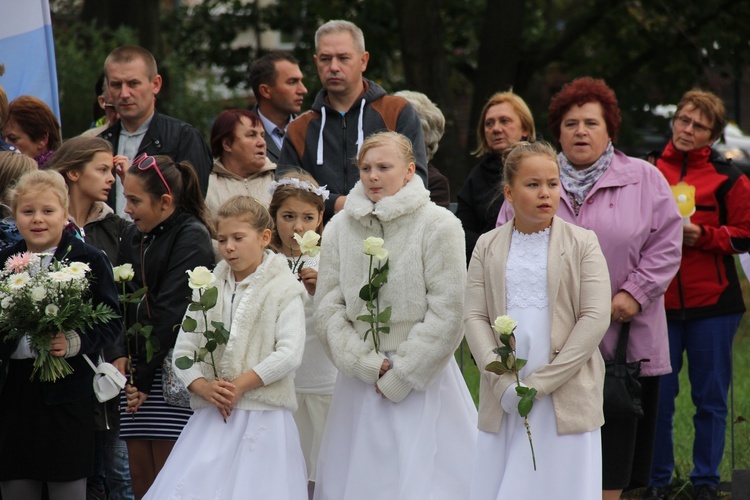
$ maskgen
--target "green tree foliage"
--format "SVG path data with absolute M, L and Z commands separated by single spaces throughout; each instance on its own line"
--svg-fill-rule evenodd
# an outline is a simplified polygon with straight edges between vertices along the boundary
M 65 138 L 74 137 L 89 128 L 92 122 L 94 106 L 98 107 L 95 85 L 103 70 L 103 62 L 113 47 L 135 42 L 135 33 L 127 28 L 121 28 L 105 37 L 97 26 L 77 21 L 67 25 L 55 25 L 55 43 L 60 101 L 62 131 Z
M 207 0 L 199 5 L 168 10 L 162 22 L 165 61 L 173 61 L 185 79 L 207 73 L 214 76 L 203 80 L 207 87 L 219 82 L 230 89 L 246 85 L 248 68 L 258 54 L 270 48 L 261 46 L 257 37 L 244 45 L 236 42 L 236 35 L 247 30 L 280 30 L 291 40 L 305 76 L 309 104 L 320 87 L 313 61 L 314 33 L 318 26 L 329 19 L 350 19 L 363 29 L 371 59 L 366 75 L 391 92 L 406 88 L 426 93 L 441 107 L 449 123 L 435 162 L 450 177 L 454 190 L 458 189 L 473 162 L 466 153 L 475 147 L 476 122 L 482 105 L 491 94 L 511 87 L 529 103 L 540 131 L 547 137 L 546 112 L 550 96 L 571 78 L 586 75 L 603 78 L 615 89 L 623 112 L 621 143 L 635 143 L 645 122 L 654 118 L 643 107 L 675 102 L 684 91 L 696 85 L 720 91 L 740 77 L 750 61 L 750 47 L 746 34 L 750 3 L 731 0 L 704 0 L 698 3 L 673 0 L 526 0 L 333 0 L 283 0 L 261 8 L 258 1 Z M 182 83 L 178 95 L 167 100 L 182 99 L 184 111 L 197 111 L 197 99 L 189 98 L 191 86 Z M 725 91 L 730 117 L 736 105 Z M 139 9 L 132 8 L 127 15 L 137 18 Z M 107 0 L 105 4 L 121 4 L 123 0 Z M 198 98 L 212 99 L 210 90 Z

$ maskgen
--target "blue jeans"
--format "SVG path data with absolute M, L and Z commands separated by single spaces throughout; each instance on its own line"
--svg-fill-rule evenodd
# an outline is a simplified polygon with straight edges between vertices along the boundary
M 742 314 L 732 314 L 699 320 L 679 321 L 668 321 L 669 342 L 672 373 L 661 377 L 658 419 L 650 485 L 657 487 L 667 486 L 670 482 L 674 469 L 673 424 L 675 409 L 675 399 L 679 391 L 679 375 L 683 362 L 683 351 L 687 353 L 688 373 L 691 386 L 691 397 L 696 409 L 693 419 L 695 438 L 693 445 L 693 459 L 694 467 L 690 474 L 690 480 L 694 485 L 703 484 L 717 486 L 720 480 L 719 467 L 723 456 L 725 440 L 728 390 L 731 381 L 732 365 L 732 343 Z
M 105 482 L 108 500 L 134 500 L 134 495 L 131 488 L 131 481 L 129 469 L 128 453 L 126 443 L 119 438 L 119 431 L 115 429 L 96 431 L 95 440 L 95 455 L 94 476 L 89 478 L 90 485 L 101 491 L 105 490 Z

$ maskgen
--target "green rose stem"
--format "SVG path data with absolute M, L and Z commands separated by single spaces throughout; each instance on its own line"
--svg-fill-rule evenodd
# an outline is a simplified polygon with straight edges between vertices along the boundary
M 134 381 L 132 369 L 132 354 L 130 344 L 127 340 L 127 327 L 124 325 L 127 320 L 127 300 L 121 300 L 123 308 L 123 327 L 125 334 L 126 338 L 127 356 L 127 361 L 129 376 L 129 383 L 131 386 L 134 385 Z M 122 296 L 126 298 L 126 282 L 122 282 Z M 135 414 L 131 415 L 134 419 Z M 137 336 L 136 341 L 137 343 Z
M 219 345 L 227 344 L 230 335 L 222 322 L 212 321 L 213 330 L 208 327 L 209 323 L 207 312 L 216 305 L 218 297 L 218 291 L 216 287 L 211 286 L 206 288 L 197 288 L 199 299 L 190 303 L 188 311 L 201 311 L 204 322 L 205 329 L 202 333 L 206 341 L 205 346 L 200 348 L 199 352 L 195 352 L 192 358 L 188 356 L 182 356 L 174 360 L 175 365 L 180 369 L 189 369 L 196 362 L 210 363 L 215 380 L 221 380 L 217 369 L 214 352 Z M 187 316 L 183 319 L 182 328 L 185 332 L 196 332 L 198 324 L 194 318 Z M 207 354 L 211 360 L 206 361 Z
M 499 330 L 498 323 L 499 317 L 493 327 L 498 333 L 500 341 L 503 345 L 494 349 L 493 352 L 501 356 L 501 361 L 492 361 L 484 368 L 488 371 L 500 375 L 510 371 L 514 374 L 516 381 L 516 393 L 521 399 L 518 405 L 518 414 L 524 418 L 524 425 L 526 429 L 531 451 L 534 470 L 536 470 L 536 463 L 531 431 L 528 416 L 533 406 L 534 398 L 537 394 L 537 390 L 530 387 L 522 386 L 520 381 L 519 372 L 525 365 L 527 360 L 516 357 L 516 345 L 514 331 L 516 326 L 514 321 L 510 334 Z
M 379 311 L 379 301 L 377 297 L 375 299 L 375 308 L 376 314 L 374 324 L 373 337 L 373 341 L 376 353 L 379 353 L 379 336 L 377 332 L 379 332 L 379 323 L 378 319 Z M 368 285 L 370 292 L 370 297 L 374 296 L 373 295 L 373 289 L 372 276 L 373 260 L 374 256 L 370 255 L 369 261 L 370 277 L 369 275 Z
M 290 244 L 290 252 L 292 260 L 290 263 L 290 267 L 293 273 L 295 272 L 298 273 L 301 271 L 301 268 L 298 269 L 297 266 L 300 262 L 304 252 L 300 252 L 300 254 L 296 261 L 294 259 L 294 251 L 292 246 Z

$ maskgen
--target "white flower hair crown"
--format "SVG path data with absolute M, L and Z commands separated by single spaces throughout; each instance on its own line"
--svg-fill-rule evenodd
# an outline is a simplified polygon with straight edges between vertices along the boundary
M 329 190 L 326 189 L 328 185 L 324 186 L 318 187 L 307 181 L 292 177 L 284 178 L 278 181 L 273 181 L 270 185 L 269 192 L 272 196 L 279 187 L 286 186 L 290 186 L 295 188 L 313 193 L 321 197 L 325 202 L 329 197 Z

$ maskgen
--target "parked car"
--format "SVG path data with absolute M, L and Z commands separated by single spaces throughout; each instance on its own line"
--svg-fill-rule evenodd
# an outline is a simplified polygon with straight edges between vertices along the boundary
M 748 176 L 750 176 L 750 136 L 744 134 L 740 128 L 735 124 L 730 122 L 725 127 L 722 137 L 714 144 L 714 148 L 721 153 Z

